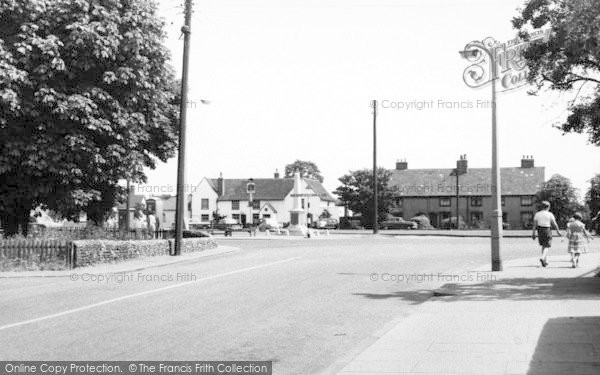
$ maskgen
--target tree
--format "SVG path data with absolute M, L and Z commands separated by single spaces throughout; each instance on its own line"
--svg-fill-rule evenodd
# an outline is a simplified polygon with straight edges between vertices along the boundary
M 593 216 L 597 215 L 600 210 L 600 172 L 592 178 L 590 182 L 590 188 L 588 188 L 585 197 L 585 202 L 590 211 L 591 215 Z
M 295 170 L 300 173 L 300 177 L 304 178 L 308 178 L 317 180 L 322 183 L 324 179 L 321 174 L 319 169 L 315 163 L 310 161 L 305 161 L 297 160 L 290 164 L 286 165 L 285 170 L 285 177 L 288 178 L 294 177 Z
M 85 209 L 93 222 L 102 223 L 117 200 L 123 200 L 126 191 L 118 186 L 118 181 L 125 178 L 133 182 L 145 182 L 144 167 L 155 168 L 156 159 L 165 161 L 174 155 L 177 139 L 178 110 L 173 71 L 167 64 L 170 57 L 165 45 L 164 22 L 156 17 L 157 6 L 154 0 L 24 0 L 20 1 L 0 1 L 0 137 L 0 219 L 6 235 L 17 233 L 19 223 L 25 231 L 30 209 L 41 205 L 70 218 Z
M 584 207 L 578 202 L 577 195 L 577 190 L 572 185 L 570 179 L 557 174 L 551 177 L 547 182 L 545 182 L 540 190 L 536 195 L 536 200 L 540 202 L 545 200 L 550 202 L 551 206 L 550 210 L 555 216 L 559 226 L 564 227 L 569 219 L 575 212 L 582 211 Z
M 347 207 L 356 213 L 361 213 L 363 224 L 373 224 L 374 209 L 373 174 L 373 169 L 362 169 L 364 170 L 351 171 L 338 179 L 342 184 L 334 192 Z M 377 169 L 378 205 L 378 221 L 381 222 L 386 219 L 393 202 L 395 195 L 394 189 L 389 186 L 389 183 L 392 173 L 384 168 Z
M 570 91 L 577 85 L 577 94 L 568 107 L 570 114 L 564 123 L 556 126 L 564 132 L 587 133 L 592 144 L 600 146 L 600 34 L 597 27 L 600 22 L 600 0 L 530 0 L 519 16 L 513 19 L 513 25 L 524 39 L 528 39 L 528 30 L 550 27 L 550 35 L 547 40 L 537 41 L 526 48 L 523 54 L 529 69 L 528 81 L 538 86 L 533 92 L 537 92 L 548 83 L 551 90 Z M 581 90 L 585 84 L 593 84 L 587 91 L 587 95 L 579 96 Z

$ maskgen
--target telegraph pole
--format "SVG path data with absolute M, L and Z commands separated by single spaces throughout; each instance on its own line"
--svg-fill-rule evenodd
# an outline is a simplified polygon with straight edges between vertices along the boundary
M 131 180 L 127 179 L 127 196 L 126 207 L 125 228 L 125 233 L 126 238 L 128 238 L 130 234 L 130 196 L 131 194 L 130 181 Z
M 378 198 L 377 175 L 376 146 L 376 128 L 377 106 L 377 101 L 373 99 L 372 103 L 373 113 L 373 185 L 374 201 L 373 234 L 377 234 L 379 230 L 378 229 Z
M 185 154 L 186 132 L 187 107 L 188 101 L 188 82 L 189 60 L 192 8 L 192 0 L 186 0 L 185 7 L 185 25 L 181 28 L 184 38 L 183 61 L 181 88 L 180 119 L 178 153 L 177 195 L 176 200 L 176 226 L 174 255 L 181 255 L 181 250 L 184 221 L 185 199 Z
M 491 84 L 492 88 L 492 184 L 492 198 L 491 253 L 492 271 L 502 271 L 503 267 L 501 257 L 501 241 L 503 234 L 503 230 L 502 221 L 503 223 L 501 200 L 501 176 L 498 161 L 498 135 L 496 99 L 497 64 L 496 53 L 496 49 L 493 47 L 489 53 L 491 66 L 492 66 L 491 72 L 492 76 Z

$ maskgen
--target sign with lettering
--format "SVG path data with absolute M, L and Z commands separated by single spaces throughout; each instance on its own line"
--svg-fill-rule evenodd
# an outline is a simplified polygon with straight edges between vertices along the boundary
M 498 91 L 512 90 L 527 84 L 527 77 L 529 72 L 523 52 L 532 42 L 548 39 L 550 30 L 546 29 L 530 33 L 528 40 L 517 38 L 501 43 L 490 37 L 487 38 L 482 41 L 474 41 L 467 44 L 464 50 L 464 57 L 473 64 L 465 69 L 463 73 L 463 80 L 469 87 L 476 88 L 484 86 L 491 82 L 493 79 L 497 79 L 502 89 Z

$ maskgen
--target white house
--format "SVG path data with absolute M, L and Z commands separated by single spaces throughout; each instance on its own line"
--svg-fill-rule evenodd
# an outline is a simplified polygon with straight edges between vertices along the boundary
M 245 223 L 249 222 L 250 215 L 252 215 L 252 222 L 257 222 L 261 219 L 271 218 L 281 223 L 290 222 L 290 211 L 293 207 L 293 196 L 294 178 L 280 178 L 277 172 L 273 178 L 264 178 L 254 179 L 255 191 L 253 198 L 253 207 L 248 207 L 249 195 L 247 191 L 248 179 L 203 178 L 192 190 L 189 215 L 191 224 L 208 224 L 213 218 L 213 213 Z M 303 177 L 301 189 L 304 195 L 301 199 L 301 206 L 305 211 L 309 222 L 317 220 L 326 210 L 331 217 L 338 218 L 339 212 L 336 201 L 319 181 Z

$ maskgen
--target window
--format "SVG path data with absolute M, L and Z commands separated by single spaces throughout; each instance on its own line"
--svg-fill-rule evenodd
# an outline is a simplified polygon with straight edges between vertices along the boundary
M 208 210 L 209 208 L 209 199 L 205 198 L 202 198 L 201 201 L 201 209 L 204 210 Z
M 232 210 L 239 210 L 240 208 L 240 201 L 238 200 L 232 200 L 231 202 L 232 206 Z
M 239 222 L 240 220 L 240 214 L 232 214 L 232 218 L 237 221 Z
M 440 207 L 450 207 L 451 205 L 451 199 L 449 197 L 439 198 L 439 203 Z
M 260 209 L 260 200 L 253 200 L 252 203 L 252 208 L 258 210 Z
M 471 206 L 476 207 L 481 207 L 482 205 L 483 198 L 481 197 L 471 197 Z
M 505 206 L 506 202 L 505 198 L 503 195 L 501 198 L 501 205 L 504 206 Z
M 521 196 L 521 206 L 530 206 L 533 204 L 533 200 L 531 196 Z
M 263 214 L 263 218 L 266 219 L 266 218 L 270 218 L 272 216 L 269 214 Z
M 470 221 L 469 226 L 470 224 L 471 228 L 482 229 L 485 227 L 483 212 L 475 211 L 471 211 L 470 214 Z
M 304 209 L 305 207 L 305 201 L 303 197 L 301 200 L 301 208 Z
M 256 213 L 254 214 L 253 215 L 253 222 L 256 223 L 260 220 L 260 214 Z
M 202 214 L 201 216 L 201 220 L 202 222 L 206 222 L 210 221 L 210 218 L 208 214 Z

